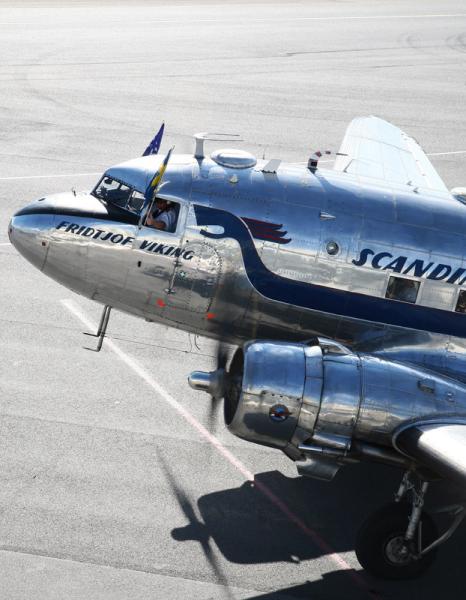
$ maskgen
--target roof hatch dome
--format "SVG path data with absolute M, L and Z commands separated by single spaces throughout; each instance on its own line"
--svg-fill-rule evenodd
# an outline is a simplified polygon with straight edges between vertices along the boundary
M 223 149 L 214 151 L 211 155 L 212 160 L 224 167 L 236 169 L 244 169 L 254 167 L 258 160 L 250 153 L 242 150 L 234 149 Z

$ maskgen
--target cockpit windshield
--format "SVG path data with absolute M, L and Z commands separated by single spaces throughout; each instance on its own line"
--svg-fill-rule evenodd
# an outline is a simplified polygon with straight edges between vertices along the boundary
M 110 204 L 130 211 L 134 213 L 139 213 L 143 207 L 144 201 L 144 194 L 130 187 L 124 183 L 108 176 L 104 175 L 92 192 L 94 196 Z

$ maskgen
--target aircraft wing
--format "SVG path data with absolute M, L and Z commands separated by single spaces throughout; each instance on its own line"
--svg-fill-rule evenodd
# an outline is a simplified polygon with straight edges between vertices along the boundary
M 355 118 L 348 127 L 334 165 L 334 170 L 352 174 L 357 176 L 380 180 L 393 184 L 410 185 L 413 189 L 417 187 L 421 190 L 439 193 L 447 198 L 452 200 L 452 196 L 420 146 L 414 139 L 393 125 L 375 116 Z
M 414 425 L 404 430 L 396 437 L 395 446 L 404 453 L 417 460 L 425 466 L 447 479 L 454 481 L 463 486 L 466 482 L 466 424 L 456 423 L 426 423 Z

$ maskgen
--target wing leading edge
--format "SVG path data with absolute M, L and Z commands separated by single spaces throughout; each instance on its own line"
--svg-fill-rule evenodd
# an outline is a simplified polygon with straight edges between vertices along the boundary
M 414 189 L 433 192 L 451 200 L 452 196 L 420 146 L 414 139 L 390 123 L 374 116 L 355 118 L 349 125 L 335 161 L 334 170 L 352 174 L 356 176 L 382 180 L 390 184 L 397 184 L 410 186 Z
M 417 424 L 403 430 L 397 435 L 394 443 L 397 448 L 444 478 L 451 480 L 463 486 L 466 484 L 466 423 L 426 423 Z

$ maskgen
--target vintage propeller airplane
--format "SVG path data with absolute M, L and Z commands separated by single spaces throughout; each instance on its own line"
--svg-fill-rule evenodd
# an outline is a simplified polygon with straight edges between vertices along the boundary
M 225 422 L 230 431 L 241 438 L 282 450 L 296 464 L 300 474 L 330 480 L 343 464 L 368 459 L 401 467 L 406 471 L 394 501 L 369 518 L 360 531 L 355 550 L 362 566 L 379 577 L 402 579 L 419 575 L 432 563 L 437 547 L 451 536 L 465 515 L 462 505 L 451 508 L 451 525 L 440 535 L 423 505 L 430 480 L 445 479 L 464 486 L 466 478 L 466 200 L 459 192 L 449 192 L 418 144 L 395 126 L 373 116 L 351 121 L 332 170 L 318 167 L 319 152 L 309 159 L 308 167 L 261 159 L 241 150 L 217 150 L 207 157 L 204 152 L 205 139 L 222 139 L 222 135 L 197 134 L 195 155 L 147 155 L 109 168 L 90 193 L 63 193 L 40 198 L 15 214 L 9 225 L 10 241 L 26 259 L 57 282 L 105 306 L 98 333 L 100 349 L 112 307 L 140 317 L 239 346 L 228 365 L 223 350 L 214 373 L 193 372 L 188 383 L 194 388 L 208 392 L 214 400 L 224 398 Z

